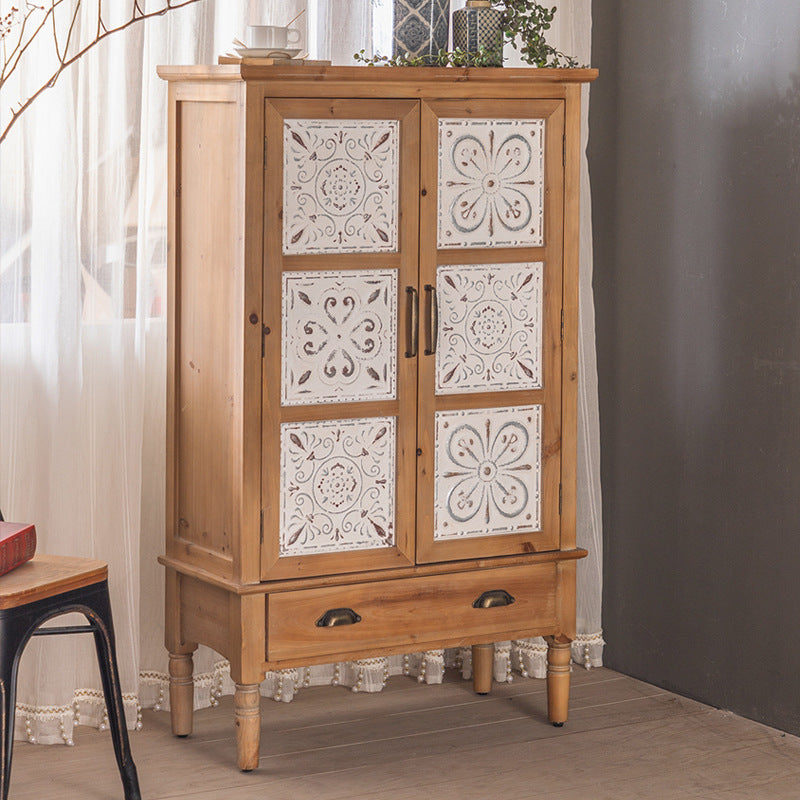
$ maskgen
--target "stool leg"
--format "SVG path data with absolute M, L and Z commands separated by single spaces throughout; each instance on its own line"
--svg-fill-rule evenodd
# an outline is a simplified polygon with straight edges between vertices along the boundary
M 15 625 L 15 616 L 12 610 L 0 616 L 0 685 L 2 724 L 0 728 L 0 748 L 2 760 L 0 764 L 0 799 L 7 800 L 9 790 L 13 748 L 15 712 L 17 669 L 25 637 L 19 625 Z
M 0 691 L 2 695 L 2 730 L 0 730 L 0 740 L 2 740 L 2 764 L 0 764 L 0 795 L 3 800 L 7 800 L 9 788 L 13 746 L 15 707 L 15 677 L 12 664 L 3 664 L 0 676 Z
M 98 585 L 98 590 L 92 603 L 87 603 L 97 618 L 90 620 L 97 625 L 94 635 L 106 704 L 108 719 L 116 757 L 124 789 L 125 800 L 141 800 L 136 768 L 131 754 L 124 713 L 116 656 L 112 616 L 106 582 Z
M 0 730 L 0 740 L 2 740 L 2 763 L 0 767 L 0 788 L 2 800 L 7 800 L 9 787 L 13 745 L 15 695 L 13 670 L 8 668 L 4 664 L 0 678 L 0 691 L 2 695 L 2 730 Z

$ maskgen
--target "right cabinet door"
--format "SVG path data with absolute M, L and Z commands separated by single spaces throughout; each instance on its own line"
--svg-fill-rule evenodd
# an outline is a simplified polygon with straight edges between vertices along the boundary
M 560 535 L 562 277 L 564 225 L 564 106 L 561 100 L 443 100 L 422 104 L 420 230 L 421 335 L 419 365 L 417 559 L 419 563 L 558 550 Z

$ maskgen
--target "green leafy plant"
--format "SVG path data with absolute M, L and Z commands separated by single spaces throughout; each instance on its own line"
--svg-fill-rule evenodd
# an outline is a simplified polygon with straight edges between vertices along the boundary
M 558 7 L 548 8 L 532 0 L 498 0 L 492 5 L 503 12 L 502 28 L 504 40 L 517 49 L 517 37 L 519 37 L 521 57 L 526 63 L 542 68 L 546 67 L 559 68 L 574 68 L 578 66 L 577 60 L 556 49 L 546 41 L 545 34 L 550 28 Z
M 466 67 L 478 67 L 491 66 L 496 56 L 496 50 L 482 47 L 476 52 L 468 52 L 460 48 L 450 51 L 441 49 L 434 57 L 412 56 L 408 53 L 395 55 L 391 57 L 378 53 L 371 57 L 367 56 L 364 49 L 354 55 L 355 60 L 368 65 L 411 66 L 443 66 Z
M 367 56 L 364 48 L 362 50 L 354 54 L 354 59 L 367 65 L 408 66 L 425 66 L 425 61 L 422 56 L 413 57 L 408 53 L 395 55 L 391 57 L 377 53 L 371 57 Z
M 503 13 L 501 32 L 495 47 L 482 47 L 476 52 L 467 52 L 458 47 L 453 51 L 442 50 L 434 57 L 412 56 L 408 53 L 395 55 L 391 57 L 379 54 L 368 57 L 363 49 L 354 55 L 356 61 L 371 65 L 408 66 L 422 66 L 426 65 L 464 67 L 481 67 L 499 64 L 503 46 L 506 42 L 519 51 L 523 61 L 536 67 L 567 68 L 579 67 L 576 59 L 563 53 L 546 42 L 545 34 L 551 27 L 557 7 L 548 8 L 533 0 L 493 0 L 492 5 Z

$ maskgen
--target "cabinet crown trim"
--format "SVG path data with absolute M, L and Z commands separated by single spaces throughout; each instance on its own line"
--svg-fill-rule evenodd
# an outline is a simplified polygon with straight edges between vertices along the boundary
M 369 82 L 378 87 L 386 87 L 397 82 L 422 87 L 438 83 L 451 86 L 454 81 L 473 84 L 490 83 L 529 85 L 546 83 L 577 84 L 594 81 L 598 76 L 598 70 L 589 68 L 567 69 L 552 69 L 525 67 L 515 68 L 488 68 L 347 66 L 260 65 L 247 60 L 237 65 L 165 65 L 157 67 L 157 73 L 163 80 L 172 81 L 192 79 L 199 81 L 278 80 L 282 82 L 303 81 Z

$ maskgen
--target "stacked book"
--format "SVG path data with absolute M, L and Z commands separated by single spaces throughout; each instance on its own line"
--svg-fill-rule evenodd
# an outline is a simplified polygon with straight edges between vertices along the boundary
M 0 517 L 0 575 L 5 573 L 19 566 L 33 557 L 36 549 L 36 533 L 34 524 L 4 522 Z

